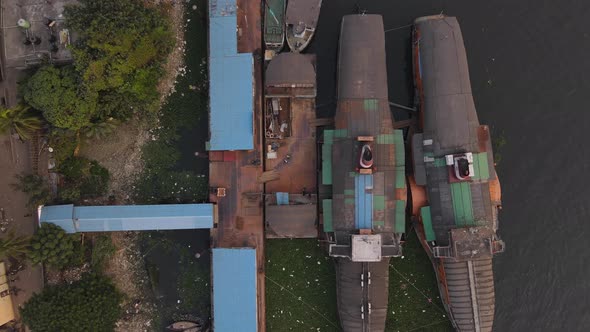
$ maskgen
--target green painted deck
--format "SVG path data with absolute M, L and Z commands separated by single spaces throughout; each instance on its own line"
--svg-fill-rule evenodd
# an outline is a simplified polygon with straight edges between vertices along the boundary
M 395 232 L 398 233 L 405 233 L 406 219 L 406 201 L 398 200 L 396 200 L 395 203 L 396 204 L 395 209 Z
M 490 176 L 489 169 L 488 158 L 488 154 L 487 152 L 484 152 L 480 153 L 474 154 L 473 162 L 475 171 L 474 178 L 477 180 L 488 180 Z
M 425 206 L 420 209 L 420 214 L 422 218 L 423 227 L 424 227 L 425 236 L 427 241 L 435 241 L 436 237 L 433 229 L 432 222 L 430 207 L 431 206 Z
M 325 130 L 323 134 L 324 136 L 324 143 L 322 146 L 322 184 L 327 185 L 332 185 L 332 146 L 334 133 L 333 130 Z
M 285 14 L 285 6 L 286 0 L 265 0 L 266 5 L 265 8 L 264 39 L 265 43 L 278 44 L 284 44 Z
M 332 200 L 330 199 L 325 199 L 322 201 L 323 215 L 323 228 L 324 232 L 333 232 L 333 228 L 332 207 Z
M 450 185 L 454 212 L 455 218 L 455 224 L 458 226 L 471 226 L 475 225 L 474 217 L 473 212 L 471 190 L 469 182 L 459 182 L 457 183 L 453 183 Z
M 367 111 L 377 111 L 378 109 L 378 100 L 376 99 L 365 99 L 364 102 L 364 110 Z

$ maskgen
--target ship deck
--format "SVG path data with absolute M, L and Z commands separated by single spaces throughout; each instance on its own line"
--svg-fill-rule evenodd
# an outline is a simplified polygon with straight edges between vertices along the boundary
M 266 146 L 273 144 L 280 145 L 276 152 L 276 158 L 270 160 L 267 153 L 264 164 L 266 172 L 272 176 L 273 180 L 266 182 L 265 199 L 266 210 L 265 221 L 267 227 L 266 236 L 270 238 L 312 238 L 317 237 L 317 198 L 316 191 L 317 187 L 316 152 L 315 103 L 313 98 L 299 98 L 283 97 L 279 99 L 283 109 L 289 109 L 291 115 L 289 127 L 290 136 L 279 139 L 266 138 Z M 277 193 L 287 193 L 286 202 L 281 202 L 282 194 L 277 195 Z

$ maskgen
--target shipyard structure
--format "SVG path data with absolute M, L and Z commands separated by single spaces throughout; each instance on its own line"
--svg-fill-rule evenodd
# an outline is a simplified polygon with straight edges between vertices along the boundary
M 498 226 L 498 212 L 501 206 L 500 184 L 495 169 L 489 128 L 479 123 L 473 100 L 466 56 L 461 30 L 455 17 L 438 16 L 417 18 L 413 33 L 413 55 L 414 79 L 420 119 L 417 133 L 411 137 L 411 146 L 413 173 L 409 178 L 414 215 L 417 221 L 417 233 L 435 268 L 442 300 L 457 331 L 492 331 L 495 302 L 492 260 L 494 254 L 504 251 L 504 244 L 496 233 Z
M 393 130 L 393 123 L 388 101 L 388 92 L 383 21 L 381 15 L 352 15 L 343 17 L 341 28 L 338 61 L 338 101 L 333 130 L 324 130 L 322 150 L 322 184 L 332 186 L 332 198 L 323 200 L 323 227 L 329 242 L 329 255 L 335 258 L 336 269 L 338 310 L 342 329 L 346 331 L 384 331 L 387 313 L 390 257 L 401 256 L 401 237 L 405 231 L 406 187 L 403 131 Z

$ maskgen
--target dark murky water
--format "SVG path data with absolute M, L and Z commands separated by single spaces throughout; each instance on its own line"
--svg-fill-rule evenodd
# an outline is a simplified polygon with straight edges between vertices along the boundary
M 317 101 L 322 115 L 332 115 L 334 111 L 337 43 L 341 16 L 355 12 L 356 3 L 369 12 L 383 15 L 386 31 L 410 24 L 415 17 L 443 12 L 448 15 L 457 16 L 461 24 L 469 61 L 473 93 L 481 122 L 504 134 L 507 144 L 500 152 L 502 159 L 498 168 L 503 188 L 503 210 L 501 216 L 500 234 L 507 243 L 507 252 L 495 258 L 496 300 L 496 316 L 495 331 L 587 331 L 590 327 L 590 313 L 588 309 L 590 290 L 590 253 L 584 237 L 590 235 L 590 205 L 586 202 L 590 194 L 590 149 L 584 147 L 590 133 L 590 27 L 588 23 L 590 1 L 521 0 L 459 1 L 324 0 L 317 35 L 308 52 L 317 54 L 319 93 Z M 390 101 L 408 105 L 412 103 L 411 62 L 409 56 L 410 27 L 386 32 Z

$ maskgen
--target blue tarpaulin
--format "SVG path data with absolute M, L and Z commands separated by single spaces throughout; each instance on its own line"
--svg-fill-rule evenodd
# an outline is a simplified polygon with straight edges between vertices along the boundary
M 237 31 L 236 0 L 209 0 L 209 49 L 210 139 L 207 145 L 208 150 L 248 150 L 253 149 L 253 105 L 254 99 L 253 58 L 251 53 L 237 53 Z
M 257 281 L 256 250 L 249 248 L 214 248 L 212 260 L 213 280 L 213 328 L 215 332 L 257 332 Z

